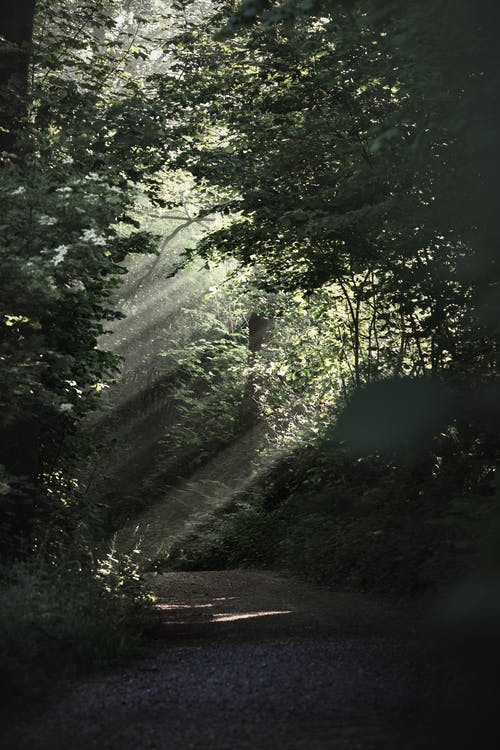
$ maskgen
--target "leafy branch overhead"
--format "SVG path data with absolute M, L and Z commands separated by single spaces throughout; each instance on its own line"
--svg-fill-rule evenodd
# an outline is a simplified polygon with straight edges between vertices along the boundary
M 491 4 L 444 0 L 408 4 L 393 0 L 193 1 L 119 0 L 22 0 L 0 28 L 1 175 L 0 316 L 1 539 L 9 557 L 90 529 L 89 500 L 75 478 L 94 446 L 83 438 L 82 424 L 106 402 L 101 396 L 115 378 L 128 385 L 118 352 L 136 360 L 140 386 L 113 415 L 118 419 L 157 397 L 155 430 L 149 430 L 154 407 L 140 415 L 140 439 L 154 432 L 154 450 L 143 484 L 156 497 L 187 468 L 198 467 L 258 425 L 265 444 L 260 457 L 301 445 L 321 452 L 333 444 L 330 464 L 380 462 L 391 477 L 395 464 L 416 467 L 432 486 L 454 465 L 465 493 L 487 481 L 497 462 L 499 336 L 497 235 L 498 71 L 495 14 Z M 132 335 L 120 309 L 148 310 L 169 294 L 169 317 L 159 314 Z M 181 291 L 200 267 L 209 278 L 215 265 L 218 288 L 207 294 L 195 285 L 187 309 Z M 122 343 L 107 347 L 113 329 L 136 346 L 133 357 Z M 328 481 L 327 458 L 321 470 L 313 463 L 311 486 Z M 118 525 L 129 510 L 107 509 Z M 136 447 L 143 459 L 151 444 Z

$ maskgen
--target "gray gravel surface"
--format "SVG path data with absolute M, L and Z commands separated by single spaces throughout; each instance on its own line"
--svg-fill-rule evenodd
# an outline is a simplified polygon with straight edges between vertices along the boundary
M 396 608 L 387 601 L 361 595 L 335 593 L 289 578 L 262 572 L 233 571 L 229 572 L 165 574 L 154 579 L 161 619 L 154 638 L 144 649 L 142 658 L 126 668 L 68 686 L 65 694 L 44 707 L 32 707 L 12 716 L 1 746 L 5 750 L 120 750 L 204 748 L 218 750 L 289 748 L 415 749 L 432 747 L 436 737 L 433 722 L 438 699 L 435 661 L 431 646 L 414 632 L 415 614 Z

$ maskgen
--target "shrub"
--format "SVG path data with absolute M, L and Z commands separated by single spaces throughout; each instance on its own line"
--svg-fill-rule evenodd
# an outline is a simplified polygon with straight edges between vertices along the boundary
M 7 697 L 26 695 L 37 697 L 52 687 L 62 678 L 114 664 L 133 651 L 138 642 L 141 632 L 148 623 L 151 598 L 145 593 L 133 561 L 126 557 L 119 558 L 110 553 L 102 560 L 85 564 L 69 559 L 54 564 L 46 561 L 19 563 L 4 570 L 0 587 L 0 691 Z

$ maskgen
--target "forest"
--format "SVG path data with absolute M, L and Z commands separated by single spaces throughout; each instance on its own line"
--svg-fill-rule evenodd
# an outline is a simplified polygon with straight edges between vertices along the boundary
M 142 648 L 158 617 L 157 577 L 206 571 L 273 571 L 339 592 L 433 605 L 449 640 L 460 639 L 462 661 L 475 664 L 466 699 L 476 739 L 463 747 L 498 748 L 498 670 L 500 666 L 500 518 L 499 514 L 500 302 L 498 167 L 500 160 L 500 55 L 497 5 L 489 0 L 179 0 L 4 0 L 0 5 L 0 190 L 2 198 L 0 258 L 0 694 L 10 701 L 36 700 L 62 683 L 128 662 Z

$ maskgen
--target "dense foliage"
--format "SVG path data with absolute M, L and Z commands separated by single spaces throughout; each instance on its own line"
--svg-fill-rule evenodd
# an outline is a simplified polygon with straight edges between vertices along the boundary
M 82 3 L 37 1 L 18 4 L 22 24 L 1 29 L 0 65 L 2 237 L 0 249 L 0 555 L 5 561 L 43 559 L 53 572 L 70 556 L 75 579 L 89 584 L 84 610 L 97 598 L 114 619 L 125 574 L 104 594 L 93 546 L 164 494 L 233 443 L 259 476 L 231 507 L 200 527 L 172 554 L 176 565 L 266 564 L 300 568 L 345 585 L 412 590 L 440 584 L 481 557 L 481 529 L 494 519 L 497 495 L 499 322 L 496 202 L 500 70 L 494 7 L 490 1 L 432 0 L 410 5 L 393 0 L 297 0 L 284 4 L 247 0 L 243 4 L 145 0 L 86 0 Z M 173 320 L 170 313 L 134 333 L 134 378 L 143 382 L 128 398 L 129 373 L 106 406 L 114 415 L 88 426 L 88 414 L 104 403 L 99 394 L 119 372 L 120 341 L 106 347 L 101 336 L 119 323 L 119 296 L 145 310 L 152 281 L 168 276 L 161 262 L 181 227 L 203 229 L 167 269 L 229 263 L 207 292 L 195 283 Z M 102 434 L 120 444 L 107 463 L 116 463 L 90 490 L 78 482 L 86 456 L 102 452 Z M 40 589 L 51 602 L 58 600 L 57 585 L 21 572 L 10 589 Z M 157 253 L 147 270 L 122 283 L 136 253 Z M 124 611 L 133 613 L 141 596 L 134 587 Z M 168 294 L 167 282 L 153 294 Z
M 2 187 L 3 204 L 1 274 L 2 339 L 1 414 L 4 435 L 1 460 L 8 475 L 4 481 L 3 502 L 8 503 L 9 485 L 15 498 L 2 515 L 2 542 L 15 546 L 24 540 L 37 513 L 31 505 L 42 505 L 48 492 L 51 505 L 65 501 L 52 486 L 64 454 L 72 455 L 71 436 L 79 419 L 95 405 L 102 380 L 116 369 L 116 359 L 96 346 L 104 321 L 117 317 L 109 300 L 124 269 L 122 262 L 128 253 L 153 250 L 153 238 L 143 231 L 124 231 L 139 181 L 156 162 L 145 131 L 154 127 L 154 113 L 147 109 L 148 97 L 142 86 L 123 67 L 144 54 L 141 46 L 130 47 L 142 24 L 139 18 L 132 29 L 116 19 L 117 11 L 112 4 L 91 2 L 87 4 L 39 3 L 34 33 L 29 91 L 17 95 L 29 96 L 25 124 L 17 133 L 13 152 L 3 152 Z M 23 482 L 28 482 L 28 492 L 23 491 Z
M 0 143 L 2 211 L 2 240 L 0 250 L 0 420 L 2 435 L 0 451 L 0 557 L 2 561 L 2 679 L 24 690 L 28 663 L 35 668 L 34 684 L 44 674 L 109 661 L 126 652 L 143 625 L 139 613 L 145 600 L 131 568 L 96 555 L 91 545 L 100 521 L 98 511 L 83 502 L 73 468 L 89 449 L 76 430 L 83 416 L 96 406 L 103 381 L 115 375 L 119 359 L 97 346 L 105 324 L 119 316 L 110 300 L 125 270 L 122 262 L 129 253 L 154 251 L 154 237 L 129 216 L 138 191 L 153 191 L 153 176 L 161 160 L 157 113 L 141 62 L 149 56 L 144 52 L 147 18 L 114 2 L 40 2 L 34 3 L 12 4 L 2 17 L 0 47 L 2 125 Z M 65 658 L 53 659 L 58 647 Z
M 209 259 L 232 257 L 254 270 L 254 282 L 267 296 L 267 314 L 277 320 L 271 339 L 253 360 L 252 391 L 265 423 L 281 446 L 297 433 L 322 456 L 328 444 L 330 459 L 323 468 L 309 455 L 313 478 L 333 500 L 319 512 L 317 528 L 307 531 L 314 496 L 298 467 L 296 479 L 305 512 L 292 511 L 284 525 L 258 507 L 268 491 L 263 485 L 248 519 L 252 553 L 244 550 L 245 510 L 233 523 L 224 517 L 210 538 L 204 525 L 198 540 L 204 551 L 192 553 L 197 564 L 283 563 L 282 549 L 289 535 L 305 529 L 304 547 L 317 552 L 325 573 L 334 576 L 341 569 L 338 536 L 354 560 L 368 561 L 373 544 L 356 546 L 333 512 L 339 489 L 333 479 L 345 454 L 355 462 L 349 492 L 358 498 L 380 487 L 378 506 L 354 505 L 355 539 L 381 532 L 379 514 L 389 522 L 396 512 L 412 534 L 395 531 L 396 555 L 388 543 L 383 567 L 400 566 L 400 551 L 407 555 L 408 573 L 401 588 L 416 586 L 426 555 L 434 560 L 427 584 L 447 577 L 439 549 L 478 548 L 477 522 L 494 514 L 498 400 L 498 269 L 494 206 L 498 116 L 498 54 L 493 35 L 495 12 L 491 4 L 427 2 L 411 7 L 381 1 L 370 3 L 293 3 L 282 6 L 246 2 L 239 10 L 227 7 L 178 38 L 178 51 L 185 71 L 180 82 L 165 81 L 165 94 L 173 104 L 176 147 L 171 157 L 174 167 L 190 171 L 202 185 L 220 195 L 219 208 L 231 212 L 232 222 L 203 238 L 196 251 Z M 265 541 L 259 546 L 251 530 L 254 514 Z M 371 563 L 372 585 L 382 578 L 381 563 Z M 374 474 L 363 475 L 364 462 L 378 466 Z M 332 530 L 318 546 L 319 528 Z M 400 497 L 395 511 L 389 498 Z M 233 551 L 219 552 L 227 541 Z M 281 496 L 286 508 L 289 487 Z

